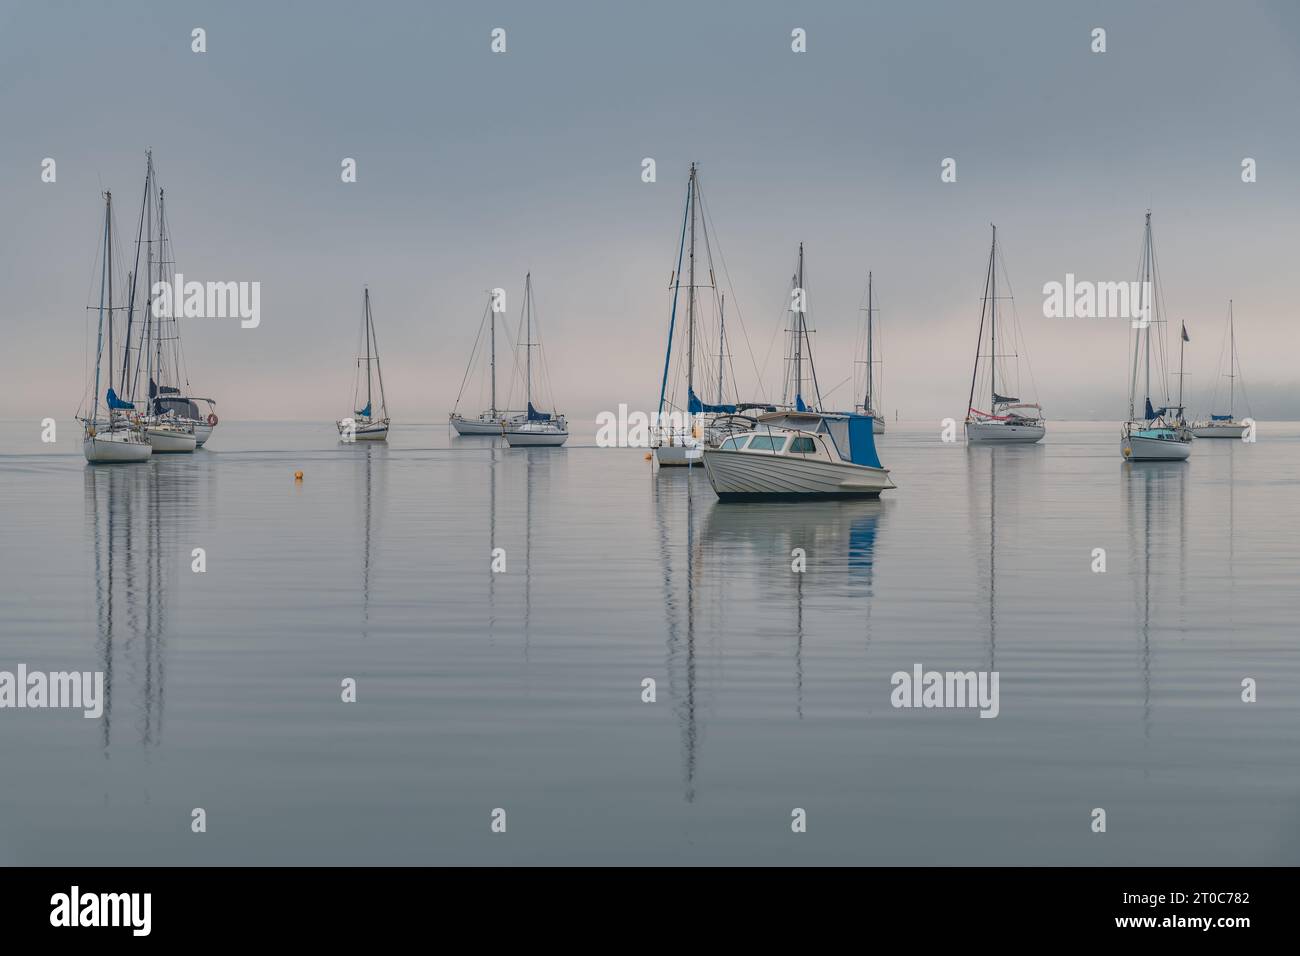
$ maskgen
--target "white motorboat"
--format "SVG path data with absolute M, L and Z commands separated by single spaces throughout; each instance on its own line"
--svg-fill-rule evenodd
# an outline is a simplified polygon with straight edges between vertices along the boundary
M 358 373 L 354 387 L 354 406 L 360 397 L 360 369 L 364 363 L 365 371 L 366 405 L 351 417 L 340 419 L 336 424 L 342 441 L 385 441 L 388 435 L 390 422 L 387 411 L 377 341 L 375 336 L 369 296 L 368 285 L 363 293 L 363 321 L 364 357 L 359 354 L 357 360 Z M 373 408 L 373 392 L 377 382 L 379 411 L 376 415 Z
M 887 470 L 881 466 L 874 443 L 871 417 L 853 414 L 803 411 L 782 411 L 761 415 L 753 433 L 728 438 L 718 449 L 704 448 L 701 456 L 711 486 L 721 501 L 803 500 L 819 498 L 878 498 L 882 491 L 895 488 Z
M 1021 337 L 1013 310 L 1009 329 L 999 329 L 998 260 L 996 228 L 994 224 L 981 313 L 980 328 L 965 422 L 967 440 L 971 443 L 1036 443 L 1045 436 L 1045 423 L 1040 405 L 999 393 L 999 388 L 1007 389 L 1010 378 L 1006 365 L 1007 358 L 1013 360 L 1015 381 L 1009 383 L 1018 392 L 1020 354 L 1017 346 Z M 987 393 L 981 387 L 979 394 L 988 394 L 989 404 L 987 411 L 974 407 L 978 386 L 987 387 Z
M 1235 405 L 1235 379 L 1240 376 L 1240 365 L 1235 343 L 1235 326 L 1233 304 L 1230 299 L 1229 308 L 1227 355 L 1228 371 L 1217 376 L 1214 394 L 1211 400 L 1211 408 L 1217 403 L 1219 382 L 1225 377 L 1229 380 L 1228 412 L 1224 414 L 1212 414 L 1206 419 L 1196 422 L 1191 429 L 1196 438 L 1230 438 L 1241 439 L 1245 435 L 1248 425 L 1236 418 L 1233 410 Z
M 1159 334 L 1165 326 L 1164 307 L 1154 254 L 1150 210 L 1145 218 L 1140 288 L 1142 297 L 1139 303 L 1138 320 L 1134 322 L 1133 360 L 1130 382 L 1129 415 L 1121 430 L 1121 454 L 1128 461 L 1179 461 L 1189 459 L 1193 440 L 1192 431 L 1182 419 L 1181 399 L 1176 406 L 1169 397 L 1168 382 L 1163 363 L 1164 350 L 1158 338 L 1153 342 L 1152 329 Z M 1143 418 L 1137 416 L 1137 385 L 1139 369 L 1145 367 L 1145 400 Z M 1165 397 L 1164 406 L 1154 409 L 1151 399 L 1153 362 L 1156 366 L 1156 377 Z

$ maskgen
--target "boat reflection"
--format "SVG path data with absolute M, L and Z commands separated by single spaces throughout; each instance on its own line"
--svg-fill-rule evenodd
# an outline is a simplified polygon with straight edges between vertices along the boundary
M 178 571 L 188 571 L 197 502 L 210 480 L 210 472 L 191 456 L 161 456 L 129 468 L 110 465 L 85 467 L 83 480 L 86 529 L 94 564 L 97 629 L 96 648 L 104 678 L 104 712 L 101 720 L 103 745 L 106 754 L 113 742 L 114 728 L 132 727 L 141 744 L 149 748 L 160 744 L 163 725 L 170 588 Z
M 726 631 L 727 608 L 762 600 L 763 612 L 786 616 L 791 637 L 790 658 L 796 715 L 803 718 L 805 640 L 817 633 L 806 634 L 806 601 L 849 599 L 861 600 L 865 643 L 870 643 L 876 545 L 880 522 L 890 506 L 878 500 L 816 501 L 723 505 L 714 496 L 701 468 L 660 474 L 651 483 L 658 532 L 666 629 L 666 673 L 681 737 L 684 795 L 687 802 L 695 800 L 701 735 L 700 662 L 702 640 L 715 654 L 726 655 L 718 640 Z M 792 567 L 799 556 L 800 548 L 807 569 L 796 573 Z

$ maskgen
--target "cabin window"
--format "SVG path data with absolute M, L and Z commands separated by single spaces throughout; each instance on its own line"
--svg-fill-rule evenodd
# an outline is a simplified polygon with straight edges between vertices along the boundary
M 792 440 L 788 453 L 795 454 L 814 454 L 816 451 L 816 446 L 814 440 L 810 437 L 797 437 Z
M 775 452 L 780 450 L 785 444 L 785 436 L 763 436 L 754 436 L 750 439 L 749 450 L 768 451 Z
M 743 448 L 749 436 L 742 436 L 740 437 L 732 437 L 727 439 L 720 445 L 720 449 L 725 450 L 739 450 Z

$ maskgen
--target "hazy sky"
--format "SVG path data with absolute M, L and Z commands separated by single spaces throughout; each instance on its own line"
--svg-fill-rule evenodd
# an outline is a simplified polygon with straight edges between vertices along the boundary
M 363 283 L 369 283 L 393 418 L 438 421 L 452 407 L 489 287 L 510 290 L 512 324 L 525 271 L 532 269 L 557 404 L 575 417 L 626 403 L 655 406 L 687 167 L 697 160 L 747 333 L 760 363 L 783 316 L 798 241 L 806 242 L 819 372 L 825 382 L 849 377 L 866 272 L 874 270 L 883 326 L 886 413 L 913 419 L 963 413 L 992 220 L 997 223 L 1039 394 L 1049 417 L 1120 419 L 1127 408 L 1127 330 L 1124 321 L 1042 318 L 1042 285 L 1071 273 L 1103 282 L 1134 279 L 1145 209 L 1152 208 L 1170 318 L 1188 323 L 1191 412 L 1205 412 L 1229 297 L 1235 299 L 1241 360 L 1256 416 L 1300 418 L 1295 263 L 1300 227 L 1300 6 L 1292 2 L 940 3 L 525 2 L 517 3 L 8 3 L 0 8 L 0 293 L 7 417 L 71 417 L 84 390 L 84 361 L 103 188 L 113 189 L 121 226 L 134 221 L 146 147 L 153 147 L 181 269 L 188 278 L 261 282 L 261 328 L 245 331 L 236 320 L 192 320 L 183 326 L 191 383 L 229 418 L 333 419 L 348 413 Z M 743 340 L 729 319 L 738 373 L 750 368 Z M 745 390 L 775 395 L 782 371 L 773 357 L 765 386 Z M 492 28 L 507 30 L 508 53 L 489 52 Z M 1107 53 L 1090 52 L 1092 27 L 1107 29 Z M 206 28 L 208 52 L 191 53 L 191 28 Z M 342 158 L 358 160 L 358 182 L 340 182 Z M 957 183 L 940 182 L 942 158 L 957 159 Z M 641 158 L 657 160 L 658 182 L 641 182 Z M 57 160 L 57 183 L 41 183 L 42 158 Z M 1242 158 L 1257 160 L 1258 182 L 1241 182 Z M 807 30 L 807 53 L 790 51 L 793 28 Z

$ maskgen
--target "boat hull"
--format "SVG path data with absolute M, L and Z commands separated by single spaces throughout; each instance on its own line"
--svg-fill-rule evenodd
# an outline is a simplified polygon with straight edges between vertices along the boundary
M 569 436 L 567 432 L 539 431 L 512 431 L 505 434 L 506 441 L 510 447 L 558 447 L 563 445 Z
M 654 449 L 655 460 L 660 467 L 686 467 L 690 465 L 700 466 L 703 449 L 697 446 L 693 447 L 677 444 L 672 445 L 660 445 Z
M 1121 453 L 1125 459 L 1132 461 L 1177 461 L 1186 460 L 1190 457 L 1191 446 L 1190 442 L 1148 438 L 1136 436 L 1126 436 L 1121 439 Z
M 879 435 L 884 434 L 886 428 L 885 423 L 882 419 L 876 418 L 873 422 L 872 430 L 874 435 Z
M 131 440 L 115 435 L 86 436 L 83 441 L 83 453 L 89 463 L 124 463 L 145 461 L 151 457 L 154 448 L 149 444 L 138 440 Z
M 895 487 L 887 470 L 819 459 L 715 449 L 705 449 L 702 460 L 711 485 L 721 501 L 766 501 L 818 499 L 879 498 L 881 492 Z
M 503 431 L 503 420 L 468 419 L 454 416 L 450 421 L 459 435 L 485 435 L 500 436 Z
M 1192 433 L 1198 438 L 1228 438 L 1239 439 L 1243 437 L 1247 426 L 1241 424 L 1233 423 L 1220 426 L 1205 425 L 1192 427 Z
M 1003 444 L 1037 443 L 1045 436 L 1045 425 L 1010 424 L 986 422 L 966 422 L 966 431 L 968 442 L 974 443 Z
M 144 432 L 145 438 L 155 453 L 192 453 L 197 446 L 196 435 L 192 432 L 181 431 L 172 429 L 150 428 L 146 427 Z
M 205 442 L 211 437 L 214 427 L 205 423 L 194 425 L 194 433 L 197 447 L 202 447 Z
M 385 420 L 380 422 L 357 422 L 353 424 L 352 441 L 385 441 L 388 435 L 389 427 L 389 422 Z M 341 439 L 347 441 L 344 437 L 348 432 L 348 426 L 341 420 L 337 425 Z

